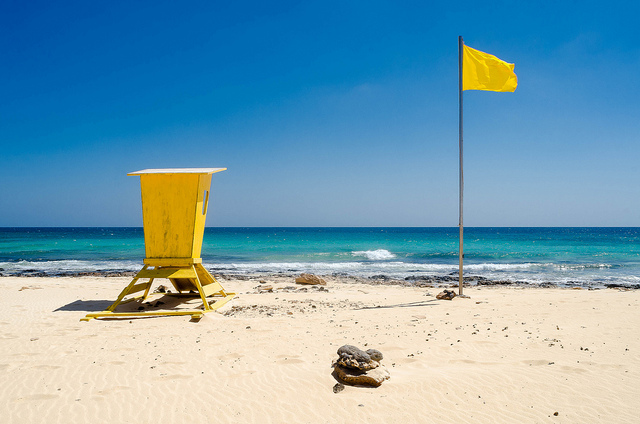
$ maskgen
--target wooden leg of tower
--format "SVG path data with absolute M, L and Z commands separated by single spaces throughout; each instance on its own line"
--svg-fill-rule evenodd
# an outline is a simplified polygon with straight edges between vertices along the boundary
M 120 294 L 115 302 L 105 310 L 112 313 L 121 302 L 125 296 L 131 292 L 135 292 L 133 290 L 136 284 L 140 277 L 138 275 L 147 269 L 149 265 L 144 265 L 143 269 L 135 276 L 131 282 Z
M 191 315 L 192 319 L 198 321 L 205 313 L 214 311 L 235 297 L 235 293 L 226 292 L 218 281 L 199 263 L 187 265 L 158 266 L 146 264 L 120 294 L 115 302 L 104 311 L 96 313 L 89 313 L 80 321 L 88 321 L 93 318 L 104 317 L 115 318 L 172 315 Z M 186 297 L 195 295 L 181 292 L 196 289 L 203 304 L 202 308 L 173 311 L 114 312 L 118 305 L 140 299 L 145 300 L 148 296 L 153 281 L 158 278 L 168 278 L 180 293 L 175 294 Z M 125 296 L 143 291 L 143 294 L 124 300 Z M 210 305 L 206 298 L 212 295 L 218 299 Z M 148 282 L 138 283 L 138 279 L 147 278 Z M 152 266 L 156 268 L 147 269 Z
M 200 280 L 203 284 L 203 291 L 207 297 L 211 296 L 220 297 L 218 300 L 209 305 L 212 311 L 221 307 L 235 297 L 235 293 L 225 291 L 221 284 L 200 264 L 195 264 L 196 270 Z
M 198 273 L 193 264 L 192 267 L 194 274 L 195 272 L 195 277 L 193 280 L 193 282 L 196 286 L 202 300 L 205 311 L 209 311 L 211 309 L 206 298 L 206 295 L 204 291 L 199 276 L 198 278 Z
M 142 301 L 146 300 L 148 296 L 154 278 L 150 278 L 147 284 L 147 286 L 144 293 L 142 297 Z
M 196 270 L 204 290 L 206 296 L 218 295 L 227 296 L 221 284 L 200 264 L 195 264 Z

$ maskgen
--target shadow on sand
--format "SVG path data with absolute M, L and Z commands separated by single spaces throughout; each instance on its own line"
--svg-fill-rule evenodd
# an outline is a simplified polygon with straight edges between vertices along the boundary
M 394 308 L 411 307 L 434 306 L 439 301 L 436 299 L 429 300 L 416 302 L 405 303 L 392 305 L 374 306 L 369 306 L 358 308 L 356 310 L 379 309 Z
M 103 311 L 113 303 L 113 300 L 76 300 L 66 305 L 59 307 L 52 312 L 65 311 L 73 311 L 96 312 Z
M 118 305 L 115 312 L 150 312 L 162 310 L 169 310 L 192 309 L 202 304 L 201 300 L 196 294 L 183 296 L 173 296 L 169 294 L 165 295 L 152 294 L 143 303 L 140 299 Z M 56 309 L 52 312 L 64 311 L 101 312 L 107 309 L 116 300 L 77 300 Z M 133 317 L 102 317 L 102 319 L 130 319 Z M 137 316 L 136 319 L 141 318 L 150 318 Z

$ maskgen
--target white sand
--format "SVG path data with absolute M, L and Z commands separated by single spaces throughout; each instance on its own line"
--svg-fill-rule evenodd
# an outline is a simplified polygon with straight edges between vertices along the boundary
M 278 280 L 267 278 L 275 289 L 273 293 L 257 293 L 258 281 L 221 280 L 226 289 L 240 294 L 220 311 L 208 314 L 197 324 L 184 317 L 79 321 L 86 313 L 105 309 L 130 280 L 126 278 L 28 278 L 4 277 L 0 279 L 0 422 L 7 423 L 287 423 L 484 423 L 636 423 L 640 414 L 640 291 L 551 289 L 492 287 L 466 289 L 472 299 L 434 300 L 439 289 L 357 284 L 330 280 L 326 292 L 315 290 L 285 292 L 278 289 L 295 285 L 292 278 Z M 348 387 L 334 395 L 331 363 L 343 343 L 380 350 L 392 378 L 378 388 Z

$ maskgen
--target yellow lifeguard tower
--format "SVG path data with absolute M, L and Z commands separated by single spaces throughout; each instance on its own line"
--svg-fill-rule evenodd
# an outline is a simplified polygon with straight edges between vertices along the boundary
M 146 256 L 142 270 L 138 272 L 129 285 L 121 292 L 116 301 L 103 312 L 89 313 L 82 321 L 100 317 L 129 317 L 171 315 L 191 315 L 194 320 L 200 319 L 204 313 L 216 310 L 234 297 L 235 293 L 226 292 L 220 284 L 202 265 L 201 253 L 209 196 L 209 192 L 212 174 L 226 170 L 226 168 L 187 168 L 185 169 L 147 169 L 126 174 L 132 176 L 140 175 L 141 185 L 144 234 Z M 129 311 L 131 312 L 114 312 L 118 305 L 136 300 L 144 301 L 148 296 L 153 281 L 158 278 L 168 278 L 178 293 L 164 293 L 171 296 L 199 297 L 203 304 L 196 309 Z M 144 294 L 124 299 L 129 295 L 140 292 Z M 210 304 L 207 298 L 211 296 L 217 299 Z M 139 279 L 149 279 L 145 282 L 137 283 Z

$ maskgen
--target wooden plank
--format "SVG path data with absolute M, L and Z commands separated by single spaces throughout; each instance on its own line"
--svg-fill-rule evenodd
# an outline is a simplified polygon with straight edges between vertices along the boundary
M 203 286 L 202 287 L 203 291 L 206 297 L 210 296 L 219 292 L 223 290 L 223 287 L 217 282 L 214 283 Z
M 190 268 L 162 268 L 158 269 L 149 269 L 140 271 L 136 276 L 138 278 L 196 278 L 196 273 Z
M 229 301 L 235 297 L 236 293 L 227 293 L 227 296 L 220 299 L 214 303 L 210 305 L 210 310 L 212 311 L 217 309 L 221 307 Z
M 200 264 L 195 264 L 195 268 L 199 279 L 201 284 L 204 286 L 215 283 L 217 283 L 217 282 L 213 276 Z
M 186 291 L 199 291 L 195 283 L 196 278 L 171 278 L 170 280 L 173 285 L 177 290 L 181 292 Z
M 86 315 L 85 319 L 80 320 L 87 320 L 91 318 L 108 317 L 128 317 L 151 316 L 169 316 L 192 315 L 196 315 L 205 313 L 210 311 L 202 310 L 182 310 L 178 311 L 159 311 L 137 312 L 104 312 L 90 313 Z
M 136 293 L 137 292 L 146 290 L 150 285 L 150 283 L 149 282 L 145 282 L 143 283 L 139 283 L 132 286 L 127 293 L 128 294 Z
M 188 267 L 194 264 L 198 263 L 202 263 L 202 258 L 145 258 L 143 262 L 150 266 L 175 267 Z

